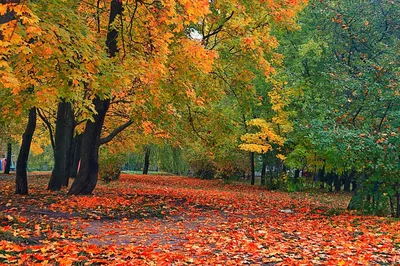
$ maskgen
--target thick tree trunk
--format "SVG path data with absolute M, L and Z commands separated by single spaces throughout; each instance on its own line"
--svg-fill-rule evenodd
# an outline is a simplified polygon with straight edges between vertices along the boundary
M 73 139 L 73 141 L 71 149 L 72 158 L 71 163 L 70 173 L 69 176 L 73 178 L 76 178 L 78 173 L 78 168 L 80 159 L 81 151 L 82 144 L 83 134 L 77 134 Z
M 93 115 L 93 121 L 88 121 L 86 125 L 85 131 L 83 136 L 80 169 L 77 177 L 74 181 L 68 193 L 69 195 L 74 194 L 91 194 L 93 191 L 97 183 L 99 166 L 98 160 L 99 156 L 98 153 L 101 142 L 100 138 L 101 132 L 104 122 L 105 116 L 110 104 L 110 100 L 96 97 L 93 101 L 97 114 Z M 122 15 L 122 0 L 112 0 L 111 4 L 109 24 L 109 31 L 107 35 L 106 44 L 108 51 L 110 57 L 114 57 L 118 51 L 117 44 L 118 31 L 111 26 L 118 15 Z
M 250 155 L 251 171 L 251 185 L 254 185 L 255 183 L 255 157 L 254 159 L 255 155 L 254 152 L 251 152 Z
M 93 116 L 93 121 L 89 120 L 86 125 L 85 131 L 83 136 L 80 169 L 77 177 L 74 181 L 68 193 L 69 195 L 74 194 L 91 194 L 93 191 L 97 183 L 99 166 L 98 161 L 99 155 L 98 155 L 100 144 L 100 137 L 106 113 L 109 107 L 110 101 L 108 100 L 102 100 L 96 97 L 93 101 L 97 114 Z
M 55 138 L 54 161 L 54 166 L 50 180 L 48 185 L 48 189 L 54 191 L 60 190 L 63 185 L 68 187 L 69 172 L 71 156 L 71 145 L 73 136 L 74 122 L 74 116 L 71 103 L 66 102 L 63 99 L 58 105 Z
M 28 123 L 22 138 L 22 142 L 20 150 L 17 161 L 16 172 L 16 194 L 28 194 L 27 173 L 27 163 L 32 139 L 36 126 L 36 108 L 34 107 L 29 110 L 29 114 Z
M 12 161 L 12 147 L 11 143 L 8 143 L 7 146 L 7 151 L 6 160 L 7 160 L 4 171 L 4 174 L 9 174 L 10 172 L 11 165 Z
M 147 146 L 145 150 L 145 156 L 144 161 L 143 174 L 145 175 L 149 174 L 148 173 L 150 162 L 150 153 L 151 151 L 150 146 Z

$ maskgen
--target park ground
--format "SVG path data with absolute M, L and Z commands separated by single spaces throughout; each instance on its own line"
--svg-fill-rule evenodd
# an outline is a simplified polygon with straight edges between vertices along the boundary
M 14 175 L 0 177 L 0 264 L 39 265 L 184 265 L 194 264 L 209 265 L 400 265 L 400 220 L 383 217 L 361 216 L 344 211 L 351 195 L 318 192 L 302 193 L 289 193 L 269 191 L 244 184 L 226 184 L 218 180 L 204 180 L 174 176 L 138 175 L 123 174 L 119 181 L 106 184 L 100 182 L 92 196 L 67 196 L 65 191 L 54 193 L 45 190 L 49 176 L 39 174 L 29 176 L 29 196 L 14 195 Z

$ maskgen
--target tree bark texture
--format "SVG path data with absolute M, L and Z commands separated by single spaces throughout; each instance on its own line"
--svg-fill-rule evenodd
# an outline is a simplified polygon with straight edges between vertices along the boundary
M 74 116 L 72 106 L 72 104 L 63 100 L 58 104 L 57 118 L 56 123 L 55 141 L 54 158 L 54 166 L 50 180 L 48 186 L 48 190 L 56 191 L 60 190 L 63 185 L 66 186 L 68 185 L 70 163 L 71 157 L 71 147 L 73 135 L 74 125 Z
M 17 161 L 16 172 L 16 194 L 28 194 L 27 173 L 27 165 L 32 139 L 36 126 L 36 108 L 34 107 L 29 110 L 29 114 L 28 123 L 22 138 L 22 142 L 20 150 Z
M 73 178 L 76 178 L 78 173 L 79 163 L 80 159 L 81 151 L 82 144 L 83 134 L 77 134 L 73 139 L 71 150 L 72 157 L 71 164 L 70 172 L 69 176 Z
M 80 162 L 80 169 L 77 177 L 74 181 L 68 193 L 69 194 L 91 194 L 96 186 L 98 177 L 99 163 L 98 164 L 101 131 L 104 123 L 106 113 L 109 107 L 110 101 L 108 100 L 103 100 L 96 97 L 93 101 L 97 114 L 93 116 L 93 121 L 89 120 L 86 125 L 82 141 L 82 150 Z

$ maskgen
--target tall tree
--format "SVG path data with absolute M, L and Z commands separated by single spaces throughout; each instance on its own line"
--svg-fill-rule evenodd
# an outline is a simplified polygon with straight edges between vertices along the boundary
M 77 178 L 74 181 L 68 193 L 69 194 L 91 194 L 97 183 L 99 165 L 98 165 L 100 141 L 101 134 L 106 114 L 110 105 L 110 99 L 101 99 L 100 96 L 95 96 L 93 103 L 96 113 L 93 117 L 93 121 L 89 120 L 86 125 L 82 141 L 82 150 L 80 168 Z M 110 57 L 115 57 L 118 50 L 117 47 L 117 41 L 118 31 L 112 26 L 117 17 L 122 15 L 122 0 L 113 0 L 111 4 L 109 20 L 109 31 L 107 35 L 106 46 L 107 46 Z
M 55 136 L 54 163 L 54 167 L 48 186 L 48 190 L 60 190 L 63 185 L 68 187 L 68 181 L 70 173 L 72 154 L 71 154 L 74 126 L 74 115 L 71 103 L 62 100 L 58 105 L 56 125 Z
M 32 138 L 36 127 L 36 108 L 34 107 L 29 110 L 29 116 L 27 125 L 24 133 L 22 137 L 22 142 L 17 161 L 16 172 L 16 194 L 28 194 L 27 171 L 27 165 Z

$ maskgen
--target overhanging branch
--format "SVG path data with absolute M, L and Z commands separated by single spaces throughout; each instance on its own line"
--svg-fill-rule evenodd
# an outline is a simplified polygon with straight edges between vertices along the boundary
M 100 145 L 106 144 L 107 143 L 111 141 L 115 136 L 128 127 L 133 124 L 133 120 L 132 119 L 130 120 L 116 128 L 107 136 L 103 138 L 100 139 Z

